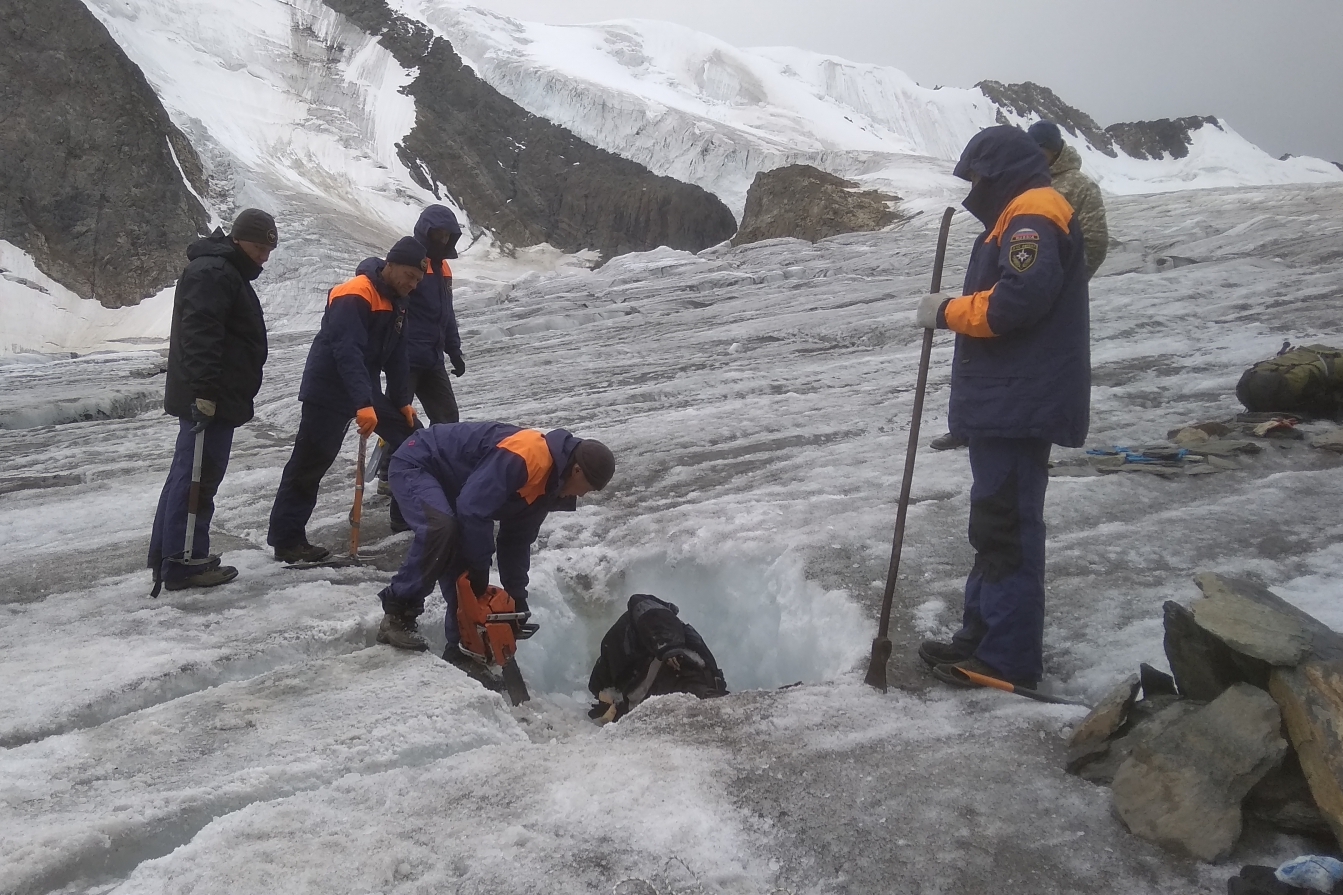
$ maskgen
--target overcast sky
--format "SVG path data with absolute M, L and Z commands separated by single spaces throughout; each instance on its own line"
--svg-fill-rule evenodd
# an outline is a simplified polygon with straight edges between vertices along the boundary
M 1275 155 L 1287 152 L 1343 161 L 1343 0 L 1035 0 L 674 0 L 468 0 L 473 4 L 529 21 L 575 23 L 634 17 L 669 20 L 709 33 L 738 46 L 790 45 L 861 61 L 897 66 L 924 85 L 971 86 L 982 78 L 1011 82 L 1031 80 L 1053 88 L 1065 101 L 1092 115 L 1103 126 L 1121 121 L 1210 114 L 1224 118 L 1245 137 Z

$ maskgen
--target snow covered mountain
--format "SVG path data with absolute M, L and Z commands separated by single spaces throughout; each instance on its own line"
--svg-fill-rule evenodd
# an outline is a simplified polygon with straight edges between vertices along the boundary
M 1035 85 L 926 88 L 899 71 L 786 48 L 744 50 L 676 25 L 625 20 L 577 28 L 527 24 L 457 3 L 424 0 L 81 0 L 139 68 L 199 160 L 200 195 L 215 224 L 250 204 L 276 212 L 283 242 L 258 285 L 272 330 L 305 330 L 317 324 L 326 288 L 361 258 L 409 230 L 423 205 L 439 200 L 455 208 L 471 238 L 457 271 L 459 284 L 506 282 L 530 271 L 592 261 L 592 254 L 561 257 L 554 248 L 573 253 L 589 231 L 558 221 L 550 247 L 517 250 L 540 238 L 529 227 L 549 204 L 536 186 L 555 187 L 555 159 L 571 151 L 587 153 L 569 171 L 632 163 L 716 194 L 739 218 L 749 184 L 757 172 L 801 161 L 905 198 L 914 209 L 959 201 L 965 186 L 950 176 L 951 163 L 973 132 L 996 122 L 1028 123 L 1043 114 L 1073 123 L 1085 166 L 1111 194 L 1254 184 L 1343 180 L 1343 171 L 1314 158 L 1272 159 L 1215 118 L 1104 128 Z M 10 238 L 0 275 L 0 353 L 77 351 L 167 337 L 166 297 L 114 314 L 115 325 L 81 304 L 82 291 Z M 443 93 L 422 79 L 455 66 L 499 93 L 498 103 L 517 103 L 517 116 L 490 113 L 492 131 L 463 152 L 431 158 L 436 132 L 424 124 L 440 115 L 427 98 Z M 563 201 L 606 205 L 605 223 L 620 223 L 609 196 L 589 200 L 606 178 L 574 175 L 573 187 L 557 189 Z M 559 125 L 534 141 L 507 136 Z M 467 90 L 469 104 L 485 94 Z
M 715 192 L 739 215 L 755 171 L 801 162 L 905 196 L 938 199 L 963 188 L 947 178 L 947 165 L 976 131 L 996 123 L 1030 124 L 1040 114 L 994 101 L 981 88 L 923 87 L 895 68 L 864 64 L 793 48 L 740 49 L 708 35 L 666 22 L 624 20 L 585 26 L 557 26 L 520 22 L 494 13 L 442 0 L 391 0 L 396 8 L 442 32 L 485 80 L 529 110 L 559 123 L 599 146 Z M 1085 168 L 1111 193 L 1140 193 L 1192 188 L 1342 180 L 1343 172 L 1318 159 L 1275 160 L 1221 123 L 1193 131 L 1185 157 L 1145 160 L 1089 142 L 1081 133 L 1068 138 L 1082 153 Z

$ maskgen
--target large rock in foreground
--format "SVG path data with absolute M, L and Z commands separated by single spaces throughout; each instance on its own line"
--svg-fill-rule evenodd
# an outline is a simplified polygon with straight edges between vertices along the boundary
M 748 193 L 740 229 L 733 239 L 735 246 L 773 238 L 792 237 L 813 242 L 843 233 L 875 231 L 894 223 L 899 218 L 892 206 L 900 199 L 875 191 L 860 191 L 857 184 L 807 165 L 790 165 L 756 175 Z
M 0 20 L 0 159 L 0 236 L 30 253 L 41 270 L 79 295 L 112 307 L 130 305 L 174 282 L 185 262 L 185 248 L 209 222 L 206 213 L 183 181 L 183 171 L 200 179 L 199 162 L 185 137 L 175 128 L 140 69 L 126 57 L 102 24 L 79 0 L 6 0 Z
M 1134 834 L 1187 853 L 1200 860 L 1217 861 L 1229 854 L 1240 836 L 1242 825 L 1241 802 L 1254 786 L 1283 759 L 1288 745 L 1280 734 L 1281 716 L 1275 702 L 1266 692 L 1244 683 L 1233 685 L 1209 705 L 1185 717 L 1148 742 L 1138 746 L 1118 770 L 1112 785 L 1115 806 L 1122 820 Z

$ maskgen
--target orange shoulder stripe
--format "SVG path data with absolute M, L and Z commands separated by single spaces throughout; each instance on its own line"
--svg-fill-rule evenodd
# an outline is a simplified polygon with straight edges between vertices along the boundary
M 986 242 L 998 242 L 1015 216 L 1022 215 L 1037 215 L 1047 218 L 1067 234 L 1074 213 L 1072 207 L 1062 195 L 1051 187 L 1041 187 L 1024 192 L 1012 200 L 999 217 L 994 228 L 986 238 Z
M 334 288 L 328 293 L 328 305 L 337 298 L 348 296 L 357 296 L 365 300 L 373 311 L 394 311 L 393 305 L 382 296 L 369 278 L 361 274 Z
M 532 429 L 524 429 L 500 441 L 497 446 L 520 457 L 526 465 L 528 476 L 527 481 L 518 493 L 529 504 L 534 502 L 545 493 L 546 483 L 554 463 L 543 433 Z
M 452 278 L 452 271 L 447 261 L 443 260 L 441 266 L 441 273 L 443 277 Z
M 948 328 L 963 335 L 981 338 L 991 338 L 996 336 L 988 324 L 987 316 L 992 289 L 952 299 L 946 304 L 944 315 Z

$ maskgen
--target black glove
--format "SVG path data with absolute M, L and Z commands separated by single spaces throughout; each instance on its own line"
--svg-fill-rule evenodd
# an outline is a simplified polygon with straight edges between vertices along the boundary
M 489 568 L 481 569 L 474 568 L 467 571 L 467 575 L 473 594 L 477 597 L 484 597 L 487 591 L 489 584 Z
M 669 665 L 677 672 L 693 668 L 702 669 L 706 667 L 705 660 L 696 652 L 684 647 L 676 647 L 665 651 L 659 656 L 660 660 Z
M 216 410 L 216 402 L 198 397 L 191 405 L 191 418 L 194 424 L 193 432 L 200 432 L 213 421 Z
M 466 371 L 466 365 L 464 359 L 459 353 L 449 358 L 451 363 L 453 375 L 460 378 Z

